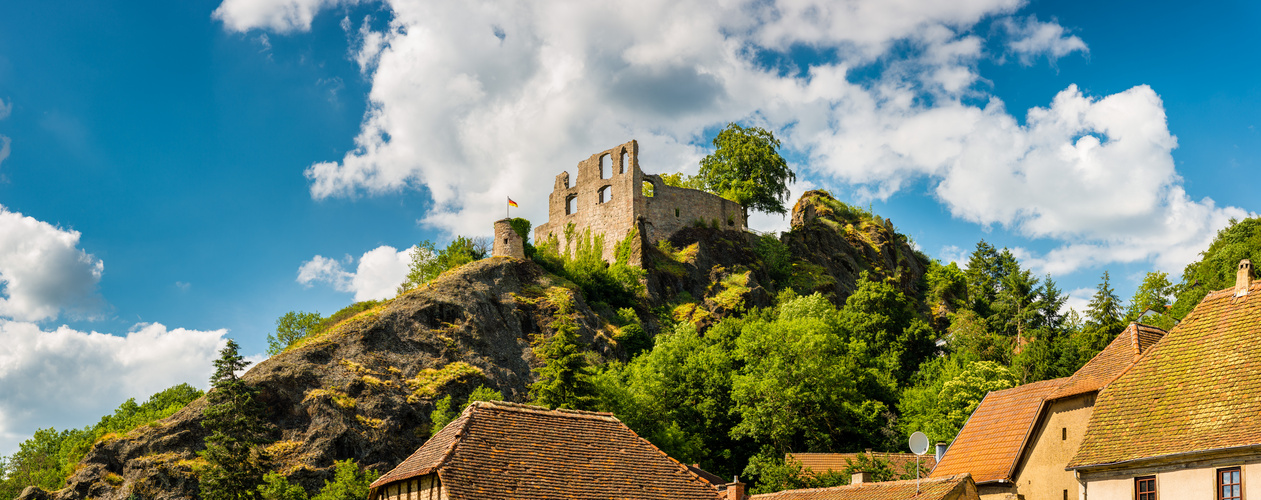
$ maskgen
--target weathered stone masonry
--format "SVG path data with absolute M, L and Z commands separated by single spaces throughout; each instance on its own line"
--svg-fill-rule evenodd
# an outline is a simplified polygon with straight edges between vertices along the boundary
M 492 256 L 503 256 L 521 259 L 525 259 L 524 244 L 522 238 L 511 225 L 511 219 L 505 218 L 494 223 L 494 238 L 492 249 Z
M 709 226 L 716 224 L 723 229 L 744 230 L 743 206 L 712 194 L 696 190 L 667 186 L 658 175 L 645 175 L 639 167 L 637 141 L 632 141 L 593 155 L 578 164 L 577 175 L 572 177 L 568 171 L 558 174 L 549 200 L 549 220 L 535 229 L 535 242 L 540 245 L 554 235 L 563 249 L 572 247 L 566 236 L 566 227 L 573 223 L 575 239 L 589 229 L 592 236 L 604 235 L 603 258 L 611 263 L 615 258 L 614 249 L 618 241 L 624 239 L 630 230 L 639 226 L 643 243 L 652 244 L 689 225 L 699 223 Z M 645 194 L 645 183 L 651 184 L 651 197 Z M 635 252 L 631 263 L 638 265 L 639 252 Z

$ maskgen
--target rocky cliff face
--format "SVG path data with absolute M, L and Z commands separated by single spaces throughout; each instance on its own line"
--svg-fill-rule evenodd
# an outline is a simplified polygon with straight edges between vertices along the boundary
M 928 258 L 913 249 L 904 235 L 897 233 L 890 220 L 873 217 L 860 209 L 843 204 L 825 191 L 815 190 L 804 193 L 792 210 L 792 229 L 781 237 L 793 255 L 821 268 L 823 276 L 831 279 L 817 280 L 816 291 L 824 293 L 840 306 L 856 289 L 855 284 L 862 272 L 867 271 L 871 280 L 894 278 L 903 293 L 911 297 L 919 294 L 922 279 L 928 268 Z
M 535 336 L 550 334 L 559 301 L 571 300 L 579 332 L 598 354 L 613 355 L 601 318 L 592 313 L 578 293 L 564 287 L 531 262 L 493 257 L 451 271 L 429 284 L 343 322 L 320 336 L 252 367 L 242 379 L 260 388 L 277 441 L 269 448 L 281 469 L 312 492 L 330 478 L 333 461 L 354 457 L 361 465 L 384 472 L 404 460 L 429 436 L 429 416 L 435 400 L 451 393 L 460 400 L 480 384 L 500 390 L 507 400 L 523 401 L 533 380 L 532 369 L 537 364 L 530 347 Z M 197 472 L 206 465 L 195 453 L 204 448 L 201 414 L 206 405 L 203 397 L 161 423 L 94 445 L 63 489 L 50 493 L 30 487 L 20 498 L 126 499 L 134 494 L 147 500 L 197 497 Z
M 508 401 L 525 401 L 539 361 L 533 356 L 532 343 L 550 334 L 561 303 L 569 303 L 580 334 L 600 358 L 613 359 L 624 355 L 611 338 L 615 330 L 590 308 L 571 283 L 548 274 L 533 262 L 499 257 L 475 262 L 449 272 L 430 283 L 362 313 L 250 369 L 243 379 L 261 390 L 276 441 L 269 449 L 281 471 L 313 492 L 331 477 L 333 461 L 353 458 L 362 465 L 385 473 L 407 457 L 427 439 L 434 402 L 448 394 L 461 401 L 480 384 L 500 391 Z M 818 290 L 840 306 L 853 291 L 860 272 L 867 271 L 873 279 L 895 278 L 905 293 L 914 295 L 928 264 L 886 220 L 878 221 L 819 190 L 804 194 L 792 211 L 792 230 L 781 235 L 782 265 L 768 264 L 765 238 L 746 232 L 704 227 L 685 228 L 671 237 L 668 245 L 642 248 L 648 270 L 643 313 L 654 309 L 703 327 L 746 308 L 773 305 L 773 291 L 790 286 L 806 293 Z M 207 465 L 197 456 L 206 434 L 201 425 L 204 397 L 163 421 L 117 438 L 101 440 L 91 449 L 63 489 L 50 493 L 30 487 L 19 499 L 41 499 L 168 499 L 198 497 L 197 474 Z M 641 314 L 654 332 L 660 328 L 653 314 Z
M 918 296 L 929 259 L 912 249 L 905 236 L 897 234 L 888 218 L 881 220 L 862 210 L 842 203 L 824 191 L 809 191 L 797 202 L 791 213 L 792 228 L 778 236 L 782 253 L 779 265 L 769 260 L 775 259 L 773 246 L 762 240 L 769 237 L 741 231 L 727 231 L 704 227 L 685 228 L 672 236 L 666 245 L 646 249 L 650 298 L 655 304 L 673 307 L 674 319 L 690 321 L 703 328 L 740 309 L 773 305 L 772 291 L 792 288 L 803 294 L 819 292 L 840 307 L 856 289 L 856 282 L 864 271 L 873 280 L 893 279 L 906 296 Z

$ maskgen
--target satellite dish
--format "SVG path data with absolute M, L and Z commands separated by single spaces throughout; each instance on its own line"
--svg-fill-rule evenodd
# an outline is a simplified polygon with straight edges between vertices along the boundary
M 926 453 L 929 447 L 929 441 L 927 437 L 924 433 L 918 431 L 913 433 L 910 437 L 909 443 L 911 451 L 916 455 L 922 456 Z

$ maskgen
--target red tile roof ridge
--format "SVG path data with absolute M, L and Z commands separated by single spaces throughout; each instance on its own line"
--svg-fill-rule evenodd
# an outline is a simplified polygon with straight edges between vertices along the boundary
M 1233 286 L 1227 288 L 1210 292 L 1200 301 L 1202 302 L 1213 299 L 1229 296 L 1233 296 L 1235 292 Z M 1261 291 L 1261 280 L 1254 280 L 1249 287 L 1249 294 L 1256 292 Z
M 1047 394 L 1041 397 L 1037 409 L 1034 414 L 1034 418 L 1029 422 L 1026 429 L 1020 446 L 1017 451 L 1016 458 L 1012 460 L 1005 478 L 1014 479 L 1016 470 L 1021 463 L 1033 434 L 1050 399 Z M 1052 385 L 1057 389 L 1052 389 L 1051 395 L 1060 387 L 1067 383 L 1070 377 L 1062 377 L 1041 382 L 1050 382 L 1046 385 Z M 1040 383 L 1039 381 L 1034 383 L 1024 385 L 1032 385 Z
M 716 484 L 694 471 L 687 465 L 670 456 L 650 441 L 644 438 L 628 426 L 624 427 L 635 437 L 647 445 L 653 450 L 675 463 L 684 473 L 691 476 L 712 487 L 716 487 L 720 484 L 727 484 L 721 483 Z M 613 420 L 620 423 L 615 417 Z
M 1037 400 L 1037 405 L 1028 415 L 1021 413 L 1016 418 L 1027 417 L 1022 427 L 1010 427 L 1008 433 L 1013 435 L 1016 430 L 1022 436 L 1019 447 L 1009 450 L 1000 450 L 1001 455 L 990 460 L 991 464 L 979 480 L 974 475 L 973 480 L 979 484 L 993 482 L 1009 482 L 1015 469 L 1018 465 L 1046 402 L 1046 396 L 1068 380 L 1068 377 L 1029 383 L 1006 389 L 987 393 L 970 416 L 930 475 L 935 476 L 942 465 L 946 465 L 945 474 L 958 475 L 964 466 L 970 468 L 965 472 L 976 472 L 971 460 L 957 458 L 959 453 L 976 453 L 969 449 L 960 449 L 956 445 L 969 429 L 969 425 L 981 414 L 981 425 L 998 425 L 993 422 L 996 416 L 989 413 L 1008 411 L 1007 405 L 1023 400 Z M 1004 418 L 1003 423 L 1009 422 L 1013 419 Z M 960 460 L 965 460 L 960 464 L 953 463 Z
M 1160 328 L 1135 322 L 1131 322 L 1120 334 L 1072 375 L 1066 378 L 1064 383 L 1046 396 L 1048 401 L 1062 399 L 1100 390 L 1115 380 L 1124 373 L 1168 333 Z M 1144 337 L 1156 337 L 1145 349 Z M 1125 349 L 1124 356 L 1119 351 Z
M 471 412 L 478 408 L 489 408 L 510 411 L 576 418 L 581 418 L 620 422 L 612 413 L 566 409 L 562 408 L 551 409 L 541 406 L 501 401 L 478 401 L 472 403 L 465 409 L 465 413 Z
M 387 483 L 412 477 L 421 476 L 432 473 L 446 463 L 458 445 L 471 420 L 471 414 L 466 410 L 454 421 L 445 426 L 436 433 L 419 448 L 400 463 L 370 484 L 370 489 L 374 489 Z M 429 443 L 441 443 L 441 439 L 449 439 L 439 456 L 425 467 L 410 469 L 403 467 L 414 459 L 423 460 L 421 453 Z M 446 432 L 451 428 L 453 432 Z
M 591 419 L 624 424 L 611 413 L 577 410 L 562 408 L 550 409 L 540 406 L 500 401 L 483 401 L 471 403 L 464 413 L 470 413 L 477 409 L 483 408 L 544 415 L 586 419 Z M 685 464 L 670 456 L 651 442 L 641 436 L 627 425 L 626 430 L 653 450 L 672 461 L 682 471 L 697 478 L 707 484 L 714 484 L 694 472 Z
M 919 482 L 919 486 L 932 486 L 947 483 L 956 483 L 964 481 L 970 478 L 970 474 L 965 472 L 953 475 L 935 478 L 927 478 L 891 481 L 867 482 L 855 485 L 853 484 L 841 486 L 787 490 L 770 493 L 751 495 L 749 499 L 772 500 L 782 497 L 793 497 L 811 493 L 848 492 L 862 490 L 890 488 L 915 484 Z

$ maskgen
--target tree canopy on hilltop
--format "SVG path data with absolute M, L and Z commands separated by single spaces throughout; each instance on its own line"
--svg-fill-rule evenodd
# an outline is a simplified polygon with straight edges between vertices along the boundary
M 787 184 L 795 181 L 795 174 L 789 167 L 778 151 L 781 145 L 770 131 L 757 127 L 744 127 L 735 123 L 731 123 L 712 140 L 716 150 L 701 160 L 699 173 L 697 177 L 707 190 L 744 206 L 746 224 L 749 209 L 769 213 L 786 214 L 787 210 L 784 205 L 790 194 Z

